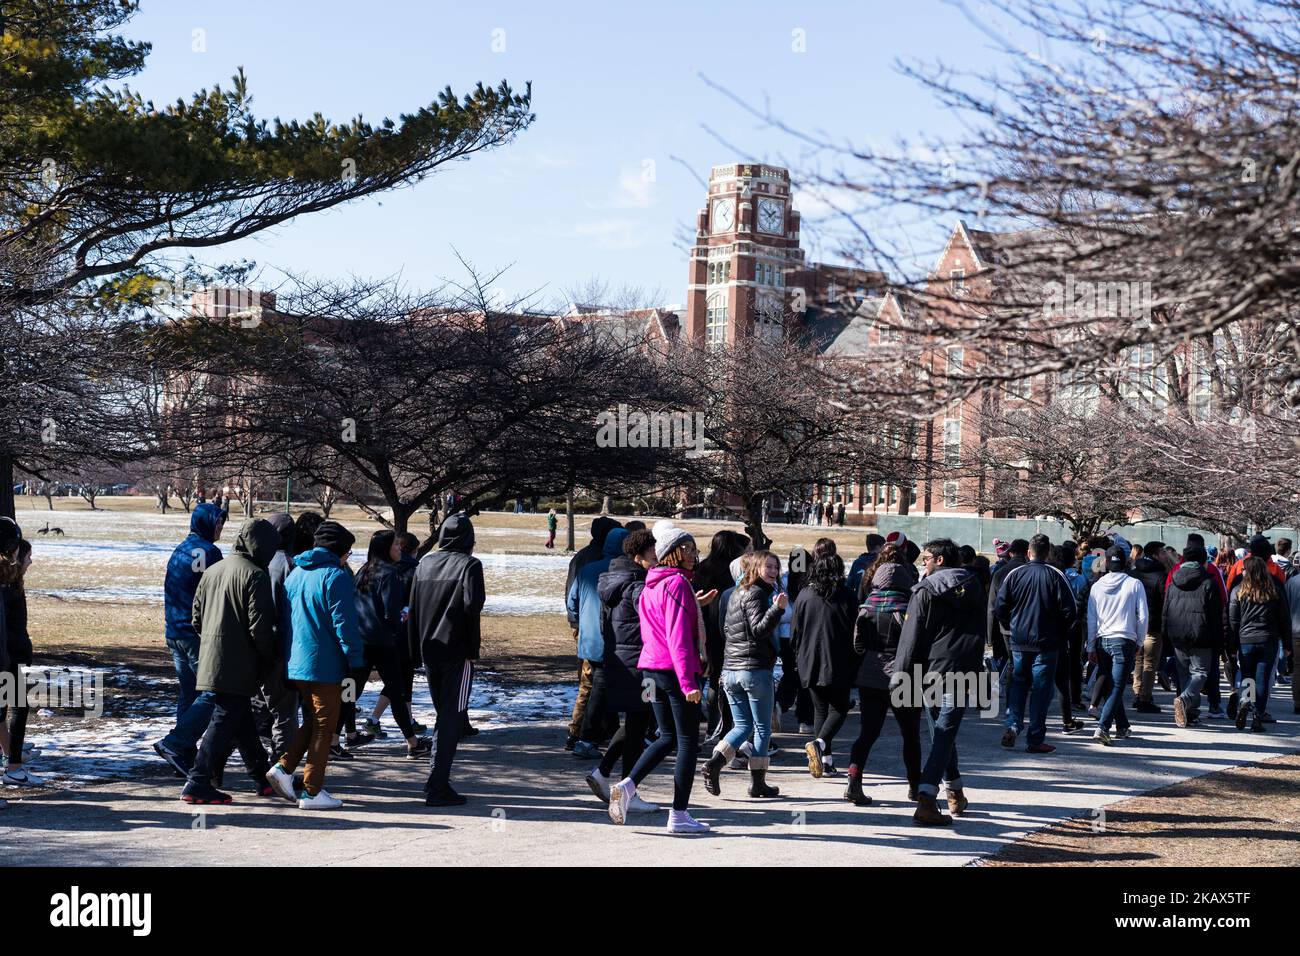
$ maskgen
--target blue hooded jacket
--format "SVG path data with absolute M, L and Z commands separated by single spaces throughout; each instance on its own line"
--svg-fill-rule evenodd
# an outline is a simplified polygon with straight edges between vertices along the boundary
M 168 642 L 179 640 L 197 640 L 198 636 L 192 624 L 193 604 L 199 581 L 204 570 L 223 559 L 222 551 L 214 543 L 217 523 L 226 518 L 226 512 L 213 503 L 204 502 L 197 505 L 191 514 L 190 533 L 174 550 L 167 567 L 164 586 L 165 620 L 165 636 Z
M 342 683 L 351 670 L 364 664 L 364 645 L 358 629 L 355 583 L 349 569 L 340 566 L 338 555 L 325 548 L 314 548 L 293 559 L 298 568 L 285 579 L 285 590 L 289 600 L 292 640 L 287 670 L 288 679 L 333 684 Z
M 609 531 L 602 546 L 602 557 L 583 566 L 574 578 L 569 590 L 566 605 L 570 618 L 576 617 L 578 624 L 578 659 L 593 661 L 602 661 L 604 657 L 604 642 L 601 627 L 601 601 L 597 587 L 599 576 L 607 571 L 612 559 L 622 554 L 622 544 L 628 533 L 625 529 L 616 528 Z

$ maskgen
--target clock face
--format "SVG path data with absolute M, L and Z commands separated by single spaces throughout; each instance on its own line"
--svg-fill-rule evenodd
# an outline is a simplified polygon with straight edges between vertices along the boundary
M 733 228 L 735 221 L 735 212 L 734 201 L 730 199 L 714 201 L 712 216 L 712 232 L 717 233 L 729 231 Z
M 781 234 L 783 230 L 783 203 L 775 199 L 764 198 L 759 201 L 758 216 L 758 226 L 761 231 L 772 234 Z

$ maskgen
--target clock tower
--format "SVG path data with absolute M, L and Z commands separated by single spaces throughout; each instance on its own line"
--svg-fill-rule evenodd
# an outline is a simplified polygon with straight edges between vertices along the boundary
M 753 335 L 777 340 L 787 334 L 786 323 L 791 314 L 790 278 L 803 270 L 803 253 L 799 245 L 799 214 L 791 209 L 789 172 L 782 168 L 758 164 L 731 164 L 711 168 L 706 206 L 697 216 L 697 231 L 689 264 L 686 331 L 692 341 L 713 345 L 731 344 Z

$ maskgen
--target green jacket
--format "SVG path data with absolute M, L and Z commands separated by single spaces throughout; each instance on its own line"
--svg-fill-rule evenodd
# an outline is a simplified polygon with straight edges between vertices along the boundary
M 232 556 L 209 567 L 201 577 L 193 603 L 192 621 L 201 641 L 196 685 L 198 690 L 251 696 L 257 693 L 260 683 L 275 658 L 274 630 L 276 615 L 268 566 L 280 545 L 280 535 L 268 521 L 259 519 L 245 521 L 235 541 Z

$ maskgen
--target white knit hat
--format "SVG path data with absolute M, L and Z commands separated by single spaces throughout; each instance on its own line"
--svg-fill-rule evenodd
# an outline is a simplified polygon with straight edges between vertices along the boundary
M 655 541 L 655 551 L 657 559 L 661 560 L 678 546 L 685 539 L 694 540 L 692 535 L 684 529 L 678 528 L 671 520 L 663 519 L 653 524 L 652 531 Z

